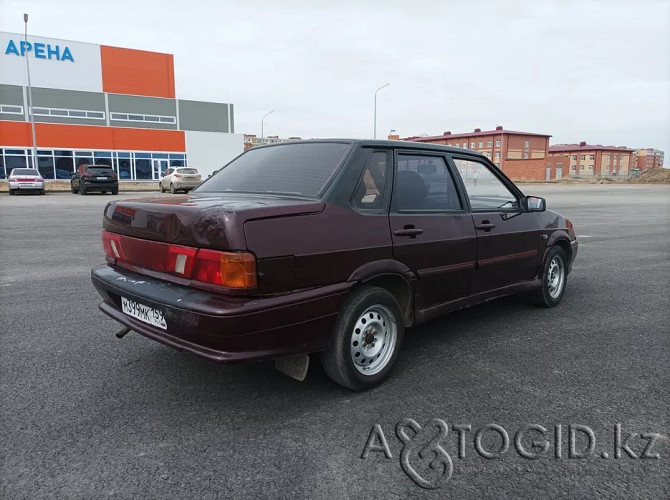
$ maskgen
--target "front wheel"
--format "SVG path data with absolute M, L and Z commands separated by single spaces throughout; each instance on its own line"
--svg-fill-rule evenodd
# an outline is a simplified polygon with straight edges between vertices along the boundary
M 330 378 L 342 386 L 355 390 L 366 390 L 380 384 L 390 373 L 399 353 L 404 335 L 404 322 L 400 307 L 394 296 L 386 290 L 378 287 L 361 287 L 352 293 L 340 311 L 328 350 L 321 354 L 322 365 Z
M 87 195 L 85 186 L 83 182 L 80 182 L 79 189 L 80 196 L 81 195 Z
M 553 246 L 549 252 L 546 259 L 542 277 L 542 287 L 527 294 L 531 302 L 539 306 L 548 307 L 556 307 L 561 301 L 565 292 L 567 281 L 567 260 L 564 251 L 559 246 Z

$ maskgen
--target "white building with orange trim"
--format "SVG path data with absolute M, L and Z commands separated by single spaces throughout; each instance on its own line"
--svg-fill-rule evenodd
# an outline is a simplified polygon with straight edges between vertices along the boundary
M 121 180 L 157 180 L 168 167 L 186 165 L 196 167 L 206 176 L 244 151 L 244 135 L 234 133 L 234 110 L 232 104 L 177 99 L 175 95 L 174 56 L 168 54 L 32 36 L 25 42 L 22 34 L 0 32 L 0 178 L 6 178 L 12 168 L 33 166 L 33 144 L 30 120 L 30 97 L 32 93 L 32 113 L 34 118 L 38 168 L 45 179 L 69 179 L 77 166 L 83 163 L 103 163 L 113 166 Z M 28 91 L 27 62 L 29 66 L 32 92 Z

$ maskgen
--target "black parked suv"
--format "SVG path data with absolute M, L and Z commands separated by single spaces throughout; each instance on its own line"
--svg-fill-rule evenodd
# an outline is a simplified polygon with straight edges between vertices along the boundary
M 77 168 L 77 172 L 71 177 L 71 190 L 74 195 L 79 192 L 82 196 L 93 191 L 99 191 L 106 195 L 108 191 L 115 195 L 118 194 L 118 176 L 109 165 L 81 165 Z

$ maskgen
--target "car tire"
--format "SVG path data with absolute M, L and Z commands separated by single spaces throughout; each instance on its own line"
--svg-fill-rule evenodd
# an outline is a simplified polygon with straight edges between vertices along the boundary
M 114 195 L 118 195 L 118 188 L 115 188 L 111 190 L 111 194 Z
M 71 184 L 71 190 L 72 194 L 77 194 L 78 192 L 78 191 L 74 186 L 72 182 Z
M 45 195 L 45 189 L 41 189 L 40 191 L 40 195 Z
M 176 194 L 177 191 L 175 189 L 172 183 L 170 185 L 170 191 L 172 194 Z
M 554 246 L 550 250 L 546 258 L 542 273 L 542 287 L 527 294 L 527 295 L 532 304 L 548 308 L 557 306 L 561 301 L 565 292 L 567 283 L 567 261 L 564 250 L 558 246 Z
M 13 189 L 9 189 L 9 195 L 11 196 L 15 195 L 15 190 Z
M 107 194 L 107 190 L 101 190 L 101 194 Z
M 380 384 L 390 373 L 401 349 L 404 336 L 404 322 L 402 312 L 395 297 L 385 289 L 377 287 L 361 287 L 352 292 L 341 309 L 331 336 L 329 349 L 321 354 L 321 361 L 325 371 L 334 382 L 353 390 L 367 390 Z
M 80 183 L 79 190 L 79 194 L 82 195 L 86 195 L 87 193 L 85 186 L 83 183 Z
M 159 182 L 159 188 L 161 193 L 164 193 L 165 191 L 161 182 Z

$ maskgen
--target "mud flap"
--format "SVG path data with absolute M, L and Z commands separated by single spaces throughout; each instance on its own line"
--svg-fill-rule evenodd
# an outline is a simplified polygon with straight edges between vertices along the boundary
M 306 377 L 309 365 L 309 355 L 301 355 L 290 357 L 275 360 L 275 368 L 286 375 L 299 381 L 303 381 Z

